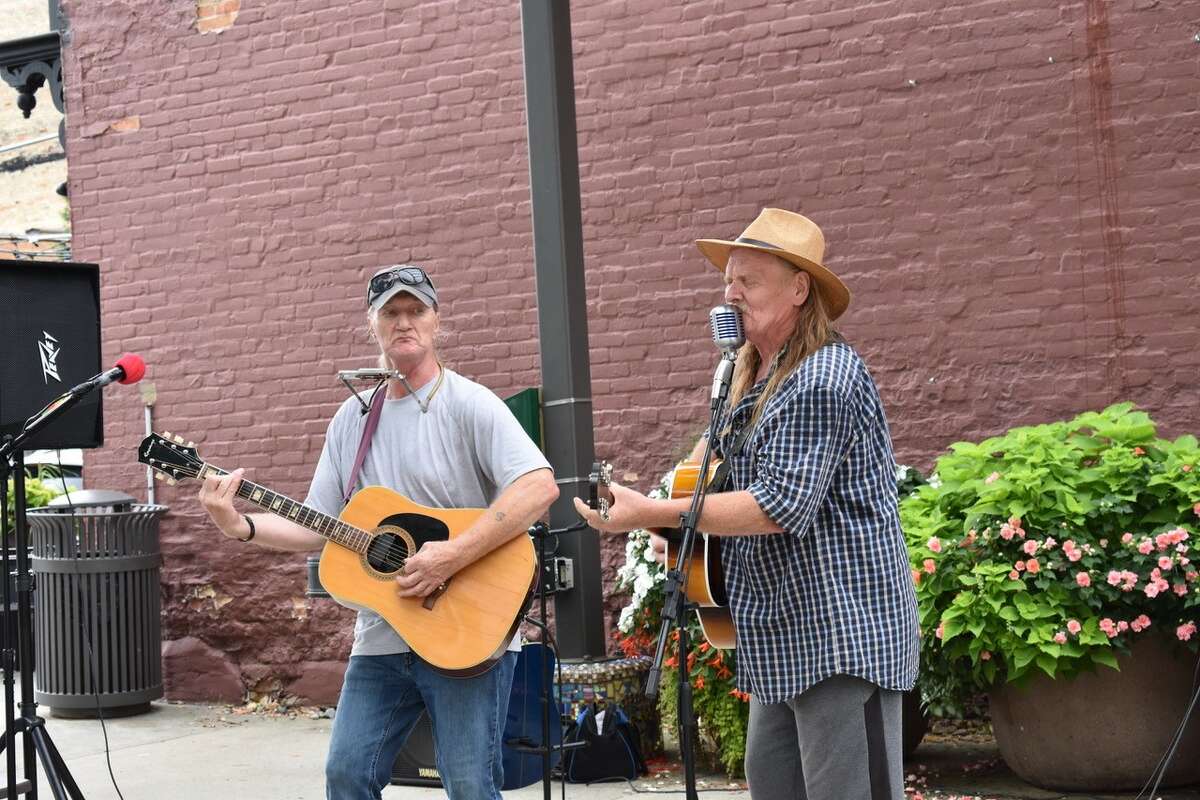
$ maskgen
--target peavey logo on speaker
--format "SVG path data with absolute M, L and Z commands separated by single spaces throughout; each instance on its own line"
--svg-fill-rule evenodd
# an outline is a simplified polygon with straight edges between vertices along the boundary
M 44 381 L 47 385 L 50 378 L 62 383 L 58 371 L 57 362 L 60 351 L 57 338 L 43 330 L 43 339 L 37 343 L 43 371 Z

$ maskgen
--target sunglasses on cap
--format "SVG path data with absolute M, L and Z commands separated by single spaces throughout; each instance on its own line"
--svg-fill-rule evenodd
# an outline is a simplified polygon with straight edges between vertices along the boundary
M 407 286 L 419 286 L 426 283 L 430 289 L 434 288 L 432 282 L 424 270 L 415 266 L 402 266 L 374 276 L 369 282 L 367 302 L 369 306 L 378 297 L 393 287 L 397 282 Z

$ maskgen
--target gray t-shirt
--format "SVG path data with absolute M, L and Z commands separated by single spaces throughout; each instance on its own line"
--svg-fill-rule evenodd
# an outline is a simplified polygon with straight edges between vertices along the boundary
M 427 413 L 422 413 L 414 396 L 386 400 L 354 491 L 373 484 L 388 487 L 417 503 L 435 508 L 485 508 L 517 477 L 550 465 L 507 407 L 492 391 L 446 368 L 443 384 L 429 403 Z M 326 514 L 337 517 L 343 507 L 343 490 L 353 465 L 367 418 L 356 398 L 350 398 L 338 409 L 327 429 L 325 444 L 305 503 Z M 358 608 L 352 655 L 382 655 L 409 651 L 405 642 L 386 621 L 370 610 Z M 416 396 L 424 400 L 435 387 L 436 379 L 417 390 Z

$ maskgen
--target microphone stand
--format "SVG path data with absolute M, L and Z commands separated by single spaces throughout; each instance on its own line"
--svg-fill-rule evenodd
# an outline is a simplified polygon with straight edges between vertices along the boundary
M 38 431 L 77 403 L 84 395 L 101 384 L 93 379 L 76 387 L 49 404 L 26 422 L 23 430 L 14 436 L 9 435 L 0 440 L 0 479 L 5 487 L 10 476 L 14 485 L 14 517 L 17 577 L 17 630 L 15 643 L 10 624 L 4 624 L 3 647 L 0 653 L 2 663 L 5 701 L 5 729 L 0 748 L 6 750 L 6 784 L 3 797 L 14 798 L 19 793 L 29 792 L 36 797 L 36 756 L 41 759 L 50 789 L 56 800 L 83 800 L 83 796 L 60 753 L 45 728 L 45 721 L 38 715 L 33 689 L 32 582 L 28 552 L 28 526 L 26 514 L 23 449 L 26 442 Z M 0 593 L 4 615 L 8 613 L 10 600 L 8 547 L 3 545 L 0 567 L 3 571 Z M 17 783 L 15 749 L 17 733 L 24 734 L 24 781 Z M 21 717 L 14 719 L 14 671 L 20 673 Z M 0 493 L 0 512 L 4 512 L 4 496 Z M 7 528 L 6 513 L 2 525 Z
M 699 736 L 693 706 L 692 688 L 687 664 L 690 647 L 688 632 L 688 614 L 698 606 L 686 598 L 687 578 L 699 520 L 707 491 L 707 477 L 712 454 L 712 445 L 726 402 L 736 354 L 732 348 L 724 351 L 714 376 L 709 430 L 689 511 L 680 515 L 680 546 L 675 565 L 667 574 L 662 621 L 654 659 L 647 681 L 645 695 L 650 698 L 657 698 L 667 640 L 672 626 L 678 631 L 677 688 L 677 706 L 680 748 L 684 768 L 686 796 L 689 800 L 698 800 L 695 769 L 695 745 Z

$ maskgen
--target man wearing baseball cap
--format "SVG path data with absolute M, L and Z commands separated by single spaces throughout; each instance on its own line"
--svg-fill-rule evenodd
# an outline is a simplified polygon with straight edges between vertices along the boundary
M 395 583 L 400 596 L 427 599 L 439 593 L 453 575 L 509 540 L 525 534 L 530 524 L 544 515 L 559 494 L 549 464 L 503 402 L 489 390 L 443 366 L 435 349 L 441 314 L 437 291 L 424 268 L 409 263 L 381 268 L 367 281 L 367 328 L 379 347 L 381 367 L 403 375 L 391 379 L 355 486 L 385 486 L 422 505 L 435 508 L 487 508 L 469 528 L 451 539 L 428 541 L 409 557 Z M 379 799 L 400 750 L 423 710 L 431 716 L 440 778 L 451 800 L 497 800 L 503 780 L 501 744 L 519 637 L 487 672 L 471 677 L 449 677 L 416 658 L 400 635 L 376 612 L 359 609 L 349 664 L 337 709 L 326 766 L 326 795 L 331 800 Z M 284 518 L 264 513 L 241 515 L 231 504 L 243 471 L 237 470 L 227 476 L 207 479 L 199 497 L 218 528 L 228 537 L 290 551 L 314 550 L 324 545 L 326 539 Z M 356 398 L 347 399 L 332 418 L 305 504 L 331 517 L 339 515 L 367 421 Z
M 833 327 L 851 300 L 847 286 L 823 264 L 825 240 L 817 225 L 800 214 L 768 207 L 736 240 L 698 239 L 699 250 L 725 276 L 725 301 L 741 310 L 747 340 L 736 361 L 727 420 L 713 435 L 715 452 L 730 467 L 728 484 L 707 496 L 697 529 L 720 538 L 726 592 L 736 631 L 738 686 L 751 695 L 745 769 L 754 800 L 902 800 L 901 693 L 914 686 L 918 654 L 917 607 L 898 511 L 891 440 L 878 391 L 859 355 Z M 612 532 L 675 527 L 691 499 L 652 500 L 628 488 L 612 485 L 613 503 L 607 521 L 576 500 L 577 508 L 593 527 Z M 703 441 L 691 457 L 699 461 Z

